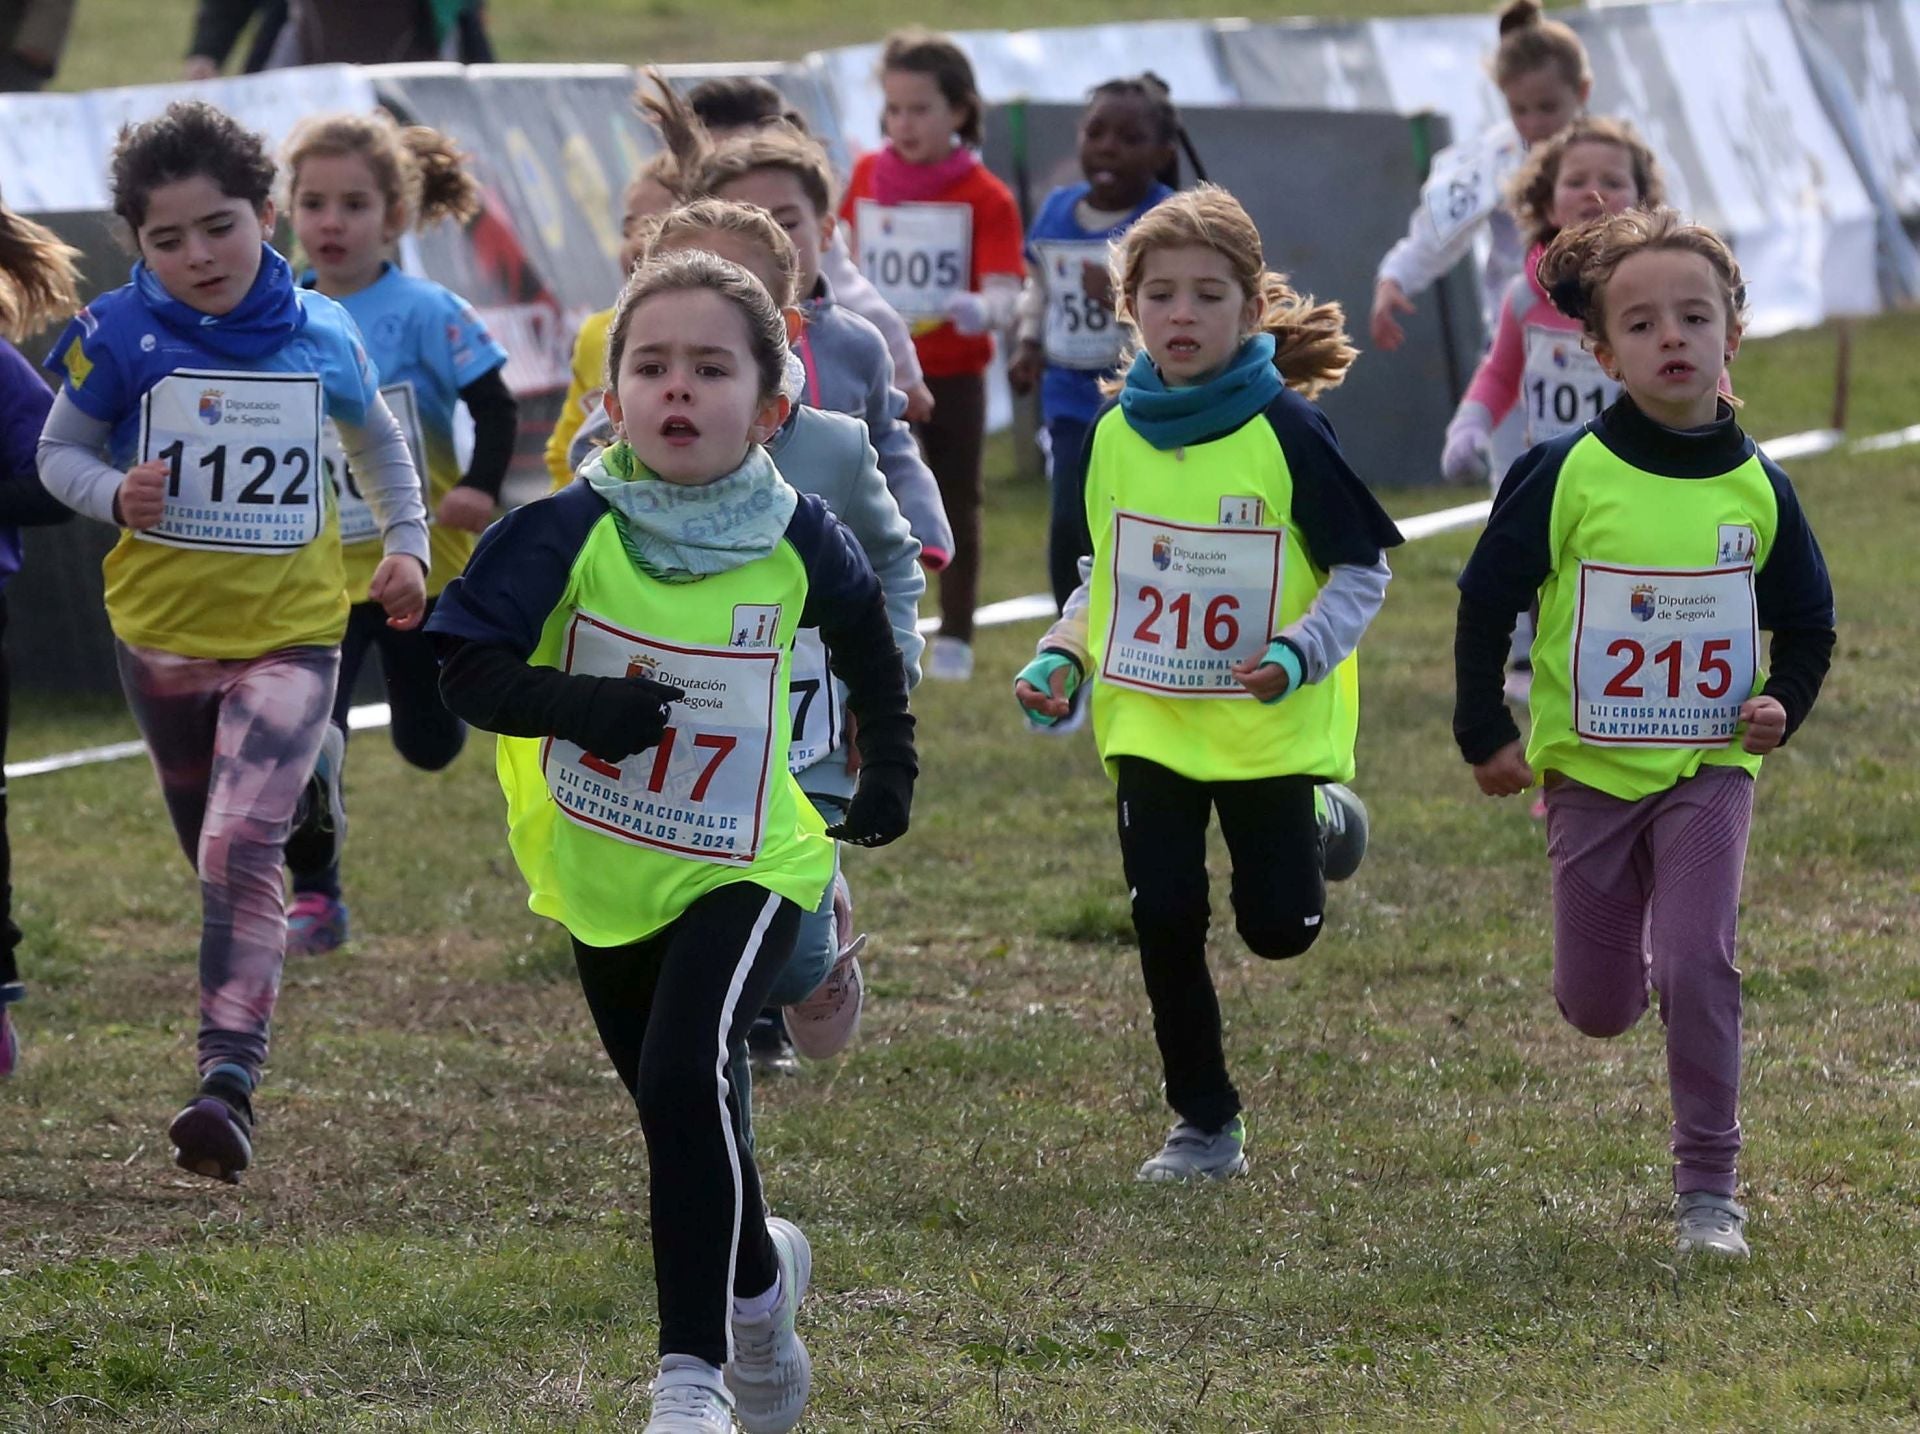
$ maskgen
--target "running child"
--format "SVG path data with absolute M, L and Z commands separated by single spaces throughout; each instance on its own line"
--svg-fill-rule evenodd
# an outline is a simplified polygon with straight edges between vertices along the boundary
M 651 1223 L 662 1354 L 648 1431 L 732 1430 L 734 1409 L 750 1434 L 792 1428 L 810 1390 L 810 1360 L 793 1324 L 812 1266 L 807 1240 L 791 1222 L 767 1217 L 728 1064 L 833 873 L 832 837 L 877 847 L 905 833 L 917 768 L 904 669 L 879 585 L 855 541 L 818 499 L 795 493 L 763 449 L 787 415 L 785 320 L 764 287 L 738 267 L 707 253 L 681 253 L 640 268 L 623 290 L 610 331 L 606 404 L 622 439 L 584 465 L 578 482 L 498 522 L 435 609 L 447 703 L 473 725 L 496 732 L 513 849 L 537 910 L 567 927 L 589 1006 L 609 1055 L 638 1107 L 649 1155 Z M 844 820 L 829 830 L 778 760 L 791 741 L 789 651 L 801 626 L 819 626 L 859 722 L 860 782 Z
M 1219 1007 L 1205 953 L 1210 918 L 1205 843 L 1210 808 L 1217 812 L 1232 859 L 1237 930 L 1257 956 L 1278 960 L 1303 954 L 1322 931 L 1326 882 L 1351 876 L 1365 847 L 1365 811 L 1350 791 L 1358 717 L 1357 645 L 1383 601 L 1390 574 L 1383 552 L 1402 538 L 1341 454 L 1331 426 L 1309 398 L 1339 383 L 1354 357 L 1337 304 L 1315 304 L 1265 267 L 1258 230 L 1227 191 L 1205 184 L 1154 207 L 1123 237 L 1114 261 L 1115 310 L 1136 341 L 1116 398 L 1093 422 L 1085 503 L 1094 548 L 1087 577 L 1014 685 L 1029 722 L 1043 725 L 1067 716 L 1077 686 L 1092 679 L 1095 742 L 1117 790 L 1120 845 L 1168 1101 L 1179 1118 L 1162 1149 L 1139 1168 L 1141 1181 L 1225 1179 L 1246 1170 L 1241 1101 L 1225 1065 Z
M 1540 0 L 1510 0 L 1499 15 L 1499 41 L 1488 68 L 1506 103 L 1510 118 L 1476 137 L 1453 144 L 1435 155 L 1406 236 L 1393 246 L 1379 264 L 1369 329 L 1375 348 L 1397 350 L 1406 338 L 1396 315 L 1415 312 L 1412 298 L 1446 275 L 1486 237 L 1487 251 L 1482 267 L 1481 303 L 1484 325 L 1491 334 L 1507 287 L 1520 270 L 1525 241 L 1503 202 L 1506 185 L 1533 146 L 1557 133 L 1584 111 L 1593 85 L 1587 50 L 1576 33 L 1562 22 L 1545 19 Z
M 1534 149 L 1509 186 L 1509 205 L 1528 244 L 1525 260 L 1501 301 L 1493 339 L 1449 425 L 1441 465 L 1448 482 L 1486 482 L 1496 477 L 1493 434 L 1517 404 L 1523 404 L 1523 447 L 1529 449 L 1593 420 L 1618 397 L 1619 388 L 1582 343 L 1582 324 L 1556 310 L 1536 272 L 1545 249 L 1560 232 L 1627 209 L 1657 207 L 1664 201 L 1664 186 L 1655 157 L 1629 124 L 1605 118 L 1583 117 Z
M 517 405 L 502 377 L 507 355 L 466 302 L 437 283 L 403 273 L 391 260 L 392 246 L 405 231 L 477 213 L 480 193 L 453 141 L 427 127 L 401 127 L 378 114 L 316 117 L 296 129 L 286 153 L 294 234 L 312 267 L 300 282 L 339 302 L 354 319 L 381 379 L 383 396 L 408 437 L 431 517 L 428 604 L 464 566 L 480 534 L 492 520 L 517 437 Z M 377 649 L 389 700 L 393 746 L 410 765 L 433 772 L 449 765 L 464 745 L 465 727 L 440 701 L 432 643 L 423 629 L 394 630 L 367 591 L 381 555 L 376 521 L 342 452 L 330 441 L 323 459 L 334 485 L 351 607 L 320 775 L 330 815 L 337 810 L 348 715 L 360 668 L 370 649 Z M 337 858 L 328 860 L 330 843 L 289 843 L 288 862 L 294 895 L 289 911 L 289 950 L 304 954 L 334 950 L 350 935 Z M 473 452 L 464 475 L 454 454 L 453 421 L 457 403 L 465 403 L 473 422 Z
M 1738 264 L 1720 237 L 1665 210 L 1625 212 L 1561 234 L 1545 253 L 1539 275 L 1558 307 L 1582 322 L 1596 360 L 1624 392 L 1596 421 L 1532 451 L 1506 482 L 1459 584 L 1454 735 L 1484 794 L 1510 797 L 1543 781 L 1554 904 L 1554 995 L 1564 1017 L 1586 1035 L 1612 1038 L 1635 1025 L 1656 989 L 1667 1034 L 1678 1252 L 1746 1258 L 1745 1211 L 1736 1203 L 1742 1015 L 1736 948 L 1738 908 L 1756 777 L 1763 757 L 1794 735 L 1816 701 L 1835 645 L 1833 594 L 1822 555 L 1788 478 L 1742 431 L 1720 382 L 1740 343 L 1746 295 Z M 1538 600 L 1529 742 L 1525 745 L 1501 697 L 1501 667 L 1516 614 Z M 1772 632 L 1767 667 L 1760 661 L 1759 630 Z
M 796 402 L 766 448 L 781 474 L 797 491 L 818 497 L 847 525 L 881 582 L 893 631 L 905 661 L 910 688 L 918 682 L 924 641 L 917 630 L 918 605 L 926 584 L 915 557 L 920 547 L 892 493 L 866 429 L 857 416 Z M 837 861 L 833 880 L 814 909 L 801 919 L 793 953 L 774 981 L 763 1018 L 755 1023 L 732 1071 L 741 1106 L 744 1138 L 752 1146 L 751 1067 L 787 1070 L 795 1048 L 809 1059 L 821 1061 L 842 1051 L 856 1033 L 865 998 L 859 955 L 866 938 L 855 934 L 851 891 Z M 685 250 L 704 250 L 736 263 L 762 283 L 805 342 L 813 327 L 793 303 L 810 261 L 774 218 L 758 207 L 707 198 L 671 211 L 648 225 L 642 243 L 642 263 Z M 833 677 L 818 629 L 803 628 L 796 637 L 791 660 L 789 769 L 824 820 L 842 819 L 857 785 L 849 756 L 847 689 Z M 795 354 L 789 353 L 787 387 L 818 395 Z M 885 353 L 874 335 L 870 361 L 884 367 Z M 937 512 L 937 495 L 923 470 L 922 479 Z
M 933 572 L 945 567 L 954 541 L 937 482 L 926 465 L 903 416 L 905 398 L 897 384 L 884 338 L 862 315 L 842 305 L 823 269 L 824 258 L 839 229 L 833 206 L 833 176 L 825 153 L 814 140 L 780 125 L 733 138 L 699 156 L 688 166 L 687 192 L 760 207 L 770 213 L 795 246 L 801 325 L 792 346 L 804 369 L 805 384 L 799 400 L 809 407 L 852 415 L 864 422 L 889 488 L 922 547 L 921 561 Z
M 929 652 L 928 675 L 939 680 L 969 680 L 982 543 L 982 450 L 986 413 L 985 373 L 993 354 L 993 332 L 1008 329 L 1017 306 L 1023 270 L 1019 216 L 1010 191 L 978 161 L 985 108 L 964 50 L 946 37 L 910 29 L 889 36 L 880 61 L 886 146 L 858 160 L 841 205 L 857 263 L 888 301 L 916 327 L 916 344 L 934 401 L 934 413 L 918 430 L 955 538 L 951 563 L 939 573 L 941 622 Z
M 844 229 L 835 227 L 821 255 L 819 270 L 830 286 L 837 302 L 868 321 L 883 335 L 893 362 L 894 380 L 907 399 L 905 415 L 909 422 L 922 423 L 932 415 L 933 406 L 908 324 L 859 271 L 853 261 Z M 758 76 L 725 76 L 702 81 L 687 92 L 687 102 L 715 143 L 774 126 L 785 126 L 806 137 L 810 134 L 805 118 L 772 83 Z M 944 550 L 931 561 L 923 551 L 923 562 L 932 569 L 945 564 Z
M 21 527 L 56 524 L 70 519 L 71 510 L 47 493 L 36 469 L 36 445 L 53 397 L 32 366 L 11 343 L 78 309 L 78 253 L 45 227 L 12 212 L 0 200 L 0 637 L 4 636 L 7 619 L 6 585 L 22 565 Z M 10 717 L 10 671 L 0 646 L 0 1079 L 11 1075 L 19 1058 L 9 1008 L 26 996 L 16 957 L 22 934 L 12 917 L 11 859 L 4 764 Z
M 1101 405 L 1100 380 L 1118 367 L 1127 335 L 1113 314 L 1109 262 L 1113 245 L 1146 211 L 1174 192 L 1159 176 L 1177 165 L 1178 116 L 1164 84 L 1151 74 L 1105 82 L 1094 89 L 1078 130 L 1078 156 L 1084 180 L 1050 192 L 1027 234 L 1027 283 L 1020 307 L 1018 346 L 1008 379 L 1016 393 L 1040 390 L 1052 501 L 1048 537 L 1048 563 L 1056 607 L 1062 609 L 1079 583 L 1079 560 L 1091 552 L 1084 501 L 1084 450 L 1089 426 Z
M 210 104 L 184 100 L 150 121 L 122 129 L 111 160 L 114 207 L 139 246 L 130 283 L 97 299 L 66 328 L 46 366 L 63 380 L 37 449 L 47 489 L 77 511 L 125 530 L 105 562 L 106 600 L 123 686 L 158 775 L 174 829 L 201 882 L 199 1091 L 168 1127 L 177 1165 L 231 1183 L 250 1162 L 253 1107 L 286 947 L 283 847 L 328 725 L 349 606 L 336 505 L 321 466 L 324 419 L 332 419 L 381 528 L 383 553 L 368 589 L 397 629 L 420 622 L 429 550 L 418 474 L 349 314 L 330 298 L 298 287 L 286 262 L 270 248 L 274 167 L 260 139 Z

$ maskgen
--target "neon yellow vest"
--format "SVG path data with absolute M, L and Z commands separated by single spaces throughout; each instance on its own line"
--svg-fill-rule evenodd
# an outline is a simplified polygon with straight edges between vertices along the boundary
M 1271 423 L 1258 416 L 1224 438 L 1173 451 L 1159 451 L 1133 431 L 1117 407 L 1102 417 L 1095 431 L 1086 488 L 1086 510 L 1094 547 L 1090 592 L 1089 645 L 1096 684 L 1091 712 L 1097 745 L 1111 775 L 1117 756 L 1141 756 L 1197 781 L 1228 781 L 1306 774 L 1344 782 L 1352 777 L 1359 706 L 1357 657 L 1351 656 L 1326 677 L 1267 707 L 1233 684 L 1232 695 L 1173 696 L 1149 686 L 1188 682 L 1220 687 L 1219 660 L 1264 651 L 1272 635 L 1305 614 L 1327 577 L 1315 567 L 1293 522 L 1291 473 Z M 1282 570 L 1270 623 L 1244 583 L 1228 592 L 1209 557 L 1238 550 L 1240 572 L 1248 569 L 1263 533 Z M 1168 654 L 1163 668 L 1144 670 L 1132 658 L 1146 652 Z
M 671 736 L 615 767 L 556 739 L 499 738 L 496 768 L 508 801 L 511 849 L 531 891 L 529 906 L 591 946 L 616 946 L 645 938 L 670 923 L 701 895 L 726 884 L 749 881 L 812 909 L 831 878 L 834 851 L 823 822 L 786 769 L 790 650 L 808 587 L 799 555 L 784 541 L 767 557 L 690 584 L 661 584 L 638 570 L 626 555 L 610 512 L 595 525 L 576 557 L 565 592 L 545 625 L 529 665 L 614 676 L 645 670 L 688 691 L 673 708 Z M 742 712 L 758 726 L 756 735 L 743 735 Z
M 1751 580 L 1770 556 L 1779 517 L 1773 488 L 1757 455 L 1726 473 L 1708 478 L 1672 478 L 1636 469 L 1589 433 L 1568 452 L 1558 477 L 1550 525 L 1552 571 L 1540 592 L 1540 615 L 1532 652 L 1530 765 L 1540 774 L 1553 771 L 1628 801 L 1668 789 L 1708 763 L 1758 771 L 1762 759 L 1723 737 L 1726 713 L 1761 688 L 1765 679 L 1757 639 L 1742 640 L 1752 627 Z

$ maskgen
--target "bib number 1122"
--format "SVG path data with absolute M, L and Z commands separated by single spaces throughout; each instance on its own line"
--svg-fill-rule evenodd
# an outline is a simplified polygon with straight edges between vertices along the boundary
M 304 486 L 311 477 L 311 454 L 303 447 L 295 445 L 278 452 L 264 444 L 242 450 L 238 457 L 245 483 L 232 499 L 234 503 L 260 505 L 306 505 L 312 496 Z M 204 451 L 195 466 L 205 472 L 209 501 L 216 504 L 227 501 L 225 494 L 229 448 L 221 444 Z M 154 455 L 168 464 L 167 496 L 175 500 L 181 497 L 186 444 L 177 438 Z M 277 493 L 272 490 L 276 474 L 282 465 L 294 471 Z

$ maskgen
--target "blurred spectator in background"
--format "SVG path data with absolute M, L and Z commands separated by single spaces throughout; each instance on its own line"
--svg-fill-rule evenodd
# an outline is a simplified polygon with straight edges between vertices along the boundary
M 444 0 L 310 0 L 287 0 L 287 16 L 268 62 L 270 69 L 303 64 L 348 63 L 372 64 L 440 59 L 440 27 L 435 10 Z
M 0 0 L 0 92 L 34 91 L 42 88 L 55 74 L 67 38 L 75 0 Z
M 182 69 L 187 80 L 205 80 L 220 74 L 243 31 L 258 17 L 242 63 L 242 73 L 253 73 L 263 69 L 287 17 L 287 0 L 198 0 L 189 53 Z

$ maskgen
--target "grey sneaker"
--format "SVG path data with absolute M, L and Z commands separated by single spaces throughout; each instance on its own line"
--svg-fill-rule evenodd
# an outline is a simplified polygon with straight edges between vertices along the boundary
M 1744 1236 L 1746 1210 L 1730 1198 L 1702 1191 L 1679 1195 L 1676 1202 L 1677 1253 L 1681 1255 L 1702 1254 L 1737 1260 L 1750 1259 L 1750 1248 Z
M 1135 1179 L 1145 1182 L 1197 1181 L 1202 1179 L 1223 1180 L 1245 1173 L 1248 1164 L 1244 1153 L 1245 1133 L 1243 1118 L 1237 1116 L 1219 1131 L 1209 1132 L 1183 1119 L 1174 1126 L 1161 1150 L 1140 1167 Z
M 1369 829 L 1367 808 L 1351 789 L 1339 783 L 1326 783 L 1316 788 L 1315 797 L 1325 880 L 1336 882 L 1348 879 L 1357 871 L 1367 849 Z
M 650 1386 L 652 1398 L 649 1420 L 642 1434 L 739 1434 L 733 1416 L 731 1395 L 707 1365 L 703 1368 L 677 1367 L 671 1369 L 663 1367 Z
M 811 1277 L 811 1250 L 806 1237 L 796 1225 L 780 1217 L 768 1217 L 767 1224 L 780 1269 L 781 1297 L 777 1308 L 764 1318 L 748 1320 L 732 1315 L 733 1356 L 725 1370 L 725 1381 L 735 1400 L 740 1426 L 749 1434 L 783 1434 L 799 1421 L 811 1389 L 811 1360 L 803 1342 L 795 1330 L 795 1317 Z

